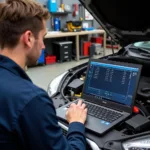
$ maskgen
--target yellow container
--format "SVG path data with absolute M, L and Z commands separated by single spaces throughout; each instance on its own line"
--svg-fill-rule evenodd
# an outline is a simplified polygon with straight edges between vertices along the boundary
M 77 32 L 82 30 L 82 21 L 68 21 L 67 23 L 67 27 L 70 32 Z

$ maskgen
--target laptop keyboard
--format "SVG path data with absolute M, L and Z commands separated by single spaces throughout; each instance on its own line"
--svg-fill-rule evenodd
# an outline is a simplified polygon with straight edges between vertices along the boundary
M 120 118 L 122 115 L 121 113 L 113 111 L 114 110 L 110 110 L 106 108 L 104 108 L 100 106 L 95 105 L 90 103 L 88 103 L 84 101 L 84 103 L 85 103 L 88 110 L 88 115 L 90 115 L 96 118 L 98 118 L 107 122 L 111 123 Z M 77 104 L 77 100 L 75 103 Z M 68 107 L 69 109 L 69 106 Z

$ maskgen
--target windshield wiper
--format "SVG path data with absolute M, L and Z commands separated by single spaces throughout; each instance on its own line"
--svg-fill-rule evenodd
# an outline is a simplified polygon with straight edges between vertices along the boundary
M 147 53 L 140 53 L 141 55 L 146 57 L 150 57 L 150 52 L 149 54 Z
M 140 51 L 145 53 L 150 54 L 150 50 L 148 50 L 144 48 L 135 47 L 131 47 L 128 49 L 132 49 Z
M 140 55 L 147 57 L 150 57 L 150 50 L 144 49 L 145 48 L 133 47 L 129 47 L 129 49 L 132 49 L 140 51 Z

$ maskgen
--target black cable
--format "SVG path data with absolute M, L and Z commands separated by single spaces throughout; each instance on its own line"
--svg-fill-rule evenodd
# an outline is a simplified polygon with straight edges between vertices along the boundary
M 149 119 L 150 119 L 150 116 L 146 117 Z
M 143 116 L 147 117 L 150 116 L 150 115 L 146 108 L 145 109 L 145 105 L 144 107 L 137 99 L 136 104 L 135 106 L 139 108 L 140 112 L 144 115 Z
M 111 37 L 111 40 L 112 52 L 114 56 L 114 52 L 113 41 Z
M 144 117 L 146 117 L 146 115 L 142 109 L 138 107 L 139 111 L 141 112 Z

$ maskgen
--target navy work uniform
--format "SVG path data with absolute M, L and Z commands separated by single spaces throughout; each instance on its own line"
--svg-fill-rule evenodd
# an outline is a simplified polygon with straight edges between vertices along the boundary
M 84 125 L 78 122 L 71 123 L 69 126 L 69 129 L 67 137 L 63 136 L 61 128 L 59 127 L 54 106 L 52 100 L 48 96 L 46 92 L 35 85 L 32 82 L 23 69 L 10 59 L 4 56 L 0 55 L 0 150 L 61 150 L 85 150 L 86 143 L 84 133 L 85 135 L 85 129 Z

